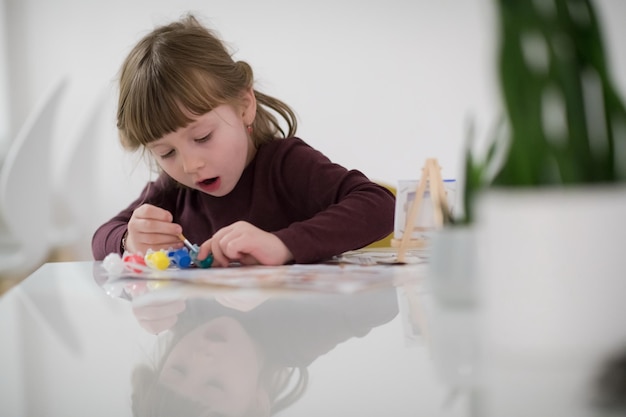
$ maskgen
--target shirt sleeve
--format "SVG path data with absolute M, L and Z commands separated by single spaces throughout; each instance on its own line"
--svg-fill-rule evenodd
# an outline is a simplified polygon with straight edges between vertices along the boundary
M 292 253 L 296 263 L 309 263 L 321 261 L 350 250 L 359 249 L 388 235 L 393 229 L 395 205 L 395 197 L 389 190 L 371 181 L 362 173 L 356 170 L 349 170 L 332 162 L 320 152 L 298 139 L 286 152 L 276 158 L 271 172 L 278 177 L 275 182 L 282 183 L 295 210 L 300 212 L 303 220 L 294 222 L 284 229 L 275 232 Z

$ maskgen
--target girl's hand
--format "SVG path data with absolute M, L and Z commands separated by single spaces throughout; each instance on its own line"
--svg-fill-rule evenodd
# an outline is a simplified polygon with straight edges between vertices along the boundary
M 173 218 L 172 214 L 168 211 L 149 204 L 144 204 L 135 209 L 128 223 L 128 232 L 126 240 L 126 251 L 145 254 L 148 249 L 156 250 L 173 248 L 177 249 L 183 246 L 179 236 L 182 232 L 181 226 L 172 222 Z
M 225 267 L 235 260 L 244 265 L 262 264 L 267 265 L 282 265 L 293 259 L 293 255 L 280 239 L 273 234 L 262 230 L 245 221 L 239 221 L 221 229 L 214 234 L 212 238 L 204 242 L 200 247 L 198 259 L 204 259 L 209 253 L 213 254 L 214 260 L 213 265 Z
M 141 304 L 133 302 L 132 309 L 141 327 L 153 334 L 158 334 L 172 327 L 177 322 L 178 316 L 185 310 L 186 304 L 184 300 L 180 299 L 165 300 L 148 304 L 142 303 Z

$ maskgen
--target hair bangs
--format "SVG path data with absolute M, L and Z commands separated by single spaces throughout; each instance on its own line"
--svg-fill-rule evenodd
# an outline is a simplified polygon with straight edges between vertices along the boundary
M 142 76 L 138 74 L 132 82 L 122 106 L 118 115 L 118 127 L 121 133 L 121 139 L 124 146 L 134 150 L 146 145 L 164 136 L 188 125 L 195 117 L 206 113 L 228 100 L 224 97 L 216 94 L 219 90 L 209 73 L 183 65 L 173 65 L 156 69 L 154 65 L 144 69 Z

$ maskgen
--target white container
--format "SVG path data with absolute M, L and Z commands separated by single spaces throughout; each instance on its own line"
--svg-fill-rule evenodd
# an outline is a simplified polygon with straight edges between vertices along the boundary
M 415 180 L 402 180 L 398 181 L 396 200 L 394 224 L 394 239 L 402 239 L 405 229 L 408 214 L 410 210 L 412 202 L 415 200 L 419 179 Z M 427 185 L 414 225 L 411 239 L 422 239 L 430 237 L 435 229 L 434 211 L 429 188 Z M 450 211 L 454 210 L 456 195 L 456 180 L 452 179 L 443 180 L 447 196 L 447 201 Z
M 444 228 L 433 233 L 431 240 L 431 250 L 429 266 L 429 275 L 428 284 L 436 298 L 442 303 L 467 307 L 474 306 L 476 299 L 476 290 L 475 265 L 477 252 L 474 228 L 467 226 L 453 226 Z
M 548 415 L 552 417 L 567 417 L 602 414 L 590 411 L 594 374 L 605 361 L 617 351 L 626 347 L 626 254 L 624 240 L 626 236 L 626 187 L 605 187 L 573 188 L 568 189 L 514 190 L 489 190 L 476 201 L 476 240 L 478 255 L 476 264 L 477 296 L 479 307 L 478 334 L 484 373 L 484 417 Z

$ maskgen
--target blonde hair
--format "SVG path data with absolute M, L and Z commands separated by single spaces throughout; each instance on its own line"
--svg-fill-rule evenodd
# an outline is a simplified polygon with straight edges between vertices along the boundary
M 117 116 L 117 125 L 122 145 L 126 149 L 134 151 L 163 136 L 189 124 L 192 120 L 188 114 L 202 115 L 223 104 L 240 105 L 242 94 L 254 86 L 253 70 L 245 61 L 235 61 L 221 40 L 211 31 L 199 23 L 193 15 L 187 15 L 180 20 L 157 28 L 140 40 L 128 55 L 121 68 L 119 80 L 119 98 Z M 289 106 L 277 99 L 254 90 L 257 103 L 256 117 L 252 125 L 252 140 L 256 146 L 277 138 L 294 136 L 297 128 L 296 116 Z M 280 116 L 288 125 L 286 134 L 276 116 Z

